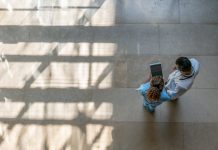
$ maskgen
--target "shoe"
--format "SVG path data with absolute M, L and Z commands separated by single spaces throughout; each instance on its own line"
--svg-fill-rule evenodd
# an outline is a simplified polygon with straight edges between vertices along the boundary
M 145 103 L 143 103 L 144 106 L 146 110 L 150 112 L 151 113 L 152 113 L 156 110 L 155 109 Z
M 179 99 L 177 98 L 176 99 L 172 99 L 169 101 L 177 101 Z

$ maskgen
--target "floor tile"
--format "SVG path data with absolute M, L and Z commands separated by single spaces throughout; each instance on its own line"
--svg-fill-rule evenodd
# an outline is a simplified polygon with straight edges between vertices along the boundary
M 186 93 L 177 100 L 179 101 L 173 102 L 167 102 L 162 104 L 161 107 L 161 121 L 166 122 L 199 122 L 217 122 L 218 120 L 216 113 L 218 104 L 217 99 L 217 89 L 192 89 Z
M 181 0 L 180 3 L 180 12 L 181 18 L 180 16 L 181 22 L 182 23 L 218 23 L 218 18 L 216 14 L 218 13 L 218 2 L 215 0 L 207 0 L 209 1 L 201 0 Z
M 218 29 L 216 25 L 209 25 L 189 24 L 179 24 L 175 25 L 171 24 L 172 25 L 161 25 L 160 28 L 160 54 L 169 55 L 200 55 L 200 56 L 204 55 L 208 56 L 217 55 L 218 51 L 217 50 L 217 45 Z
M 191 150 L 195 149 L 198 150 L 202 149 L 215 150 L 218 148 L 217 139 L 216 141 L 218 129 L 218 124 L 216 123 L 185 123 L 184 126 L 184 149 L 187 150 Z
M 133 1 L 119 0 L 116 4 L 116 23 L 178 23 L 179 19 L 179 15 L 178 10 L 179 10 L 178 5 L 178 1 L 176 0 L 175 1 L 169 0 L 163 1 L 159 0 L 153 1 L 146 0 L 146 1 L 141 0 L 137 1 Z M 131 9 L 133 11 L 128 11 Z
M 114 149 L 128 150 L 135 149 L 141 150 L 146 149 L 150 149 L 154 150 L 163 149 L 182 150 L 183 148 L 183 125 L 181 124 L 176 124 L 148 123 L 143 123 L 121 122 L 123 123 L 118 123 L 118 124 L 115 128 L 112 133 L 114 141 L 113 145 Z

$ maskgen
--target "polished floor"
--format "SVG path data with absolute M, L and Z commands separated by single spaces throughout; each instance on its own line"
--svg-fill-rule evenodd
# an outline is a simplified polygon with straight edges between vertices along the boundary
M 218 150 L 218 77 L 218 0 L 212 0 L 70 0 L 0 0 L 0 150 Z M 149 63 L 157 61 L 162 62 L 165 80 L 172 70 L 175 60 L 180 56 L 194 57 L 200 61 L 200 72 L 192 88 L 176 102 L 167 102 L 158 107 L 153 115 L 149 113 L 142 107 L 142 99 L 135 90 L 149 74 Z

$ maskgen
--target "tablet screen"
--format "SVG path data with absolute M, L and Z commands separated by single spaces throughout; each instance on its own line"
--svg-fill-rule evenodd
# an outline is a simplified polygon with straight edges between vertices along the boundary
M 156 76 L 163 76 L 162 72 L 162 68 L 160 63 L 159 62 L 157 63 L 150 64 L 151 73 L 153 77 Z

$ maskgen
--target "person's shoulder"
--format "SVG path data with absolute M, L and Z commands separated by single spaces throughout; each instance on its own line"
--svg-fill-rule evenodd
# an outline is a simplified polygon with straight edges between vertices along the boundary
M 199 64 L 199 61 L 195 58 L 191 58 L 188 60 L 190 60 L 192 64 Z
M 146 92 L 150 87 L 150 82 L 145 83 L 141 84 L 139 88 L 137 90 L 142 92 Z
M 198 74 L 200 68 L 200 64 L 198 60 L 194 58 L 192 58 L 190 59 L 193 69 L 194 67 L 195 73 L 196 71 L 195 76 Z
M 149 89 L 150 87 L 150 82 L 148 82 L 143 85 L 145 89 Z

